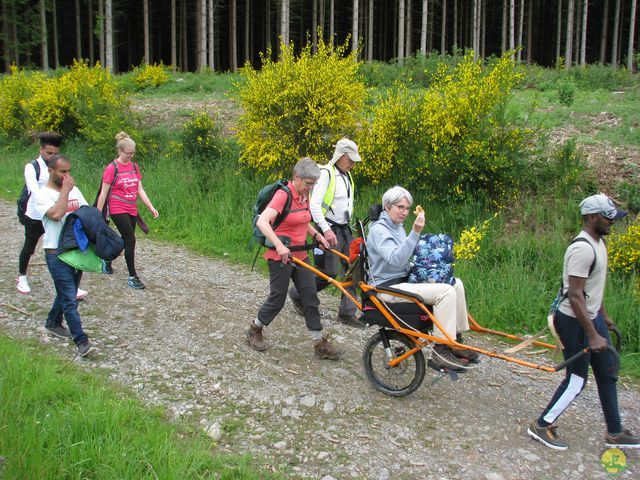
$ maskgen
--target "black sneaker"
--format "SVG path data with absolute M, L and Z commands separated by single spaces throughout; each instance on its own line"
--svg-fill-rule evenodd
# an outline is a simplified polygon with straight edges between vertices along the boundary
M 62 325 L 56 325 L 58 326 L 50 327 L 45 327 L 48 332 L 54 336 L 58 338 L 65 339 L 71 338 L 71 335 L 68 329 Z
M 302 303 L 299 299 L 294 299 L 292 295 L 293 288 L 290 288 L 288 292 L 289 298 L 291 300 L 294 309 L 299 315 L 304 316 L 304 307 Z
M 109 261 L 104 261 L 102 267 L 102 269 L 103 273 L 111 275 L 114 273 L 111 262 Z
M 640 436 L 632 434 L 629 430 L 624 430 L 617 435 L 612 435 L 607 433 L 605 437 L 605 445 L 610 448 L 626 448 L 633 449 L 640 448 Z
M 527 434 L 544 445 L 552 449 L 562 451 L 568 449 L 568 444 L 560 440 L 557 434 L 555 425 L 550 425 L 546 427 L 542 427 L 538 426 L 537 421 L 533 421 L 529 426 L 527 430 Z
M 145 285 L 141 282 L 137 276 L 130 276 L 127 283 L 129 287 L 136 289 L 144 289 Z
M 430 368 L 450 370 L 460 372 L 465 371 L 465 368 L 468 364 L 468 360 L 454 356 L 449 347 L 445 345 L 436 345 L 433 349 L 433 354 L 429 362 Z
M 77 351 L 79 356 L 84 357 L 94 350 L 94 348 L 92 344 L 91 344 L 89 340 L 84 340 L 84 341 L 78 344 L 77 345 Z

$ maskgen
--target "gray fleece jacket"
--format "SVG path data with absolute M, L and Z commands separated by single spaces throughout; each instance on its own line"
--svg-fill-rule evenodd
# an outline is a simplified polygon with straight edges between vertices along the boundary
M 411 266 L 410 262 L 416 245 L 419 239 L 419 235 L 412 228 L 408 236 L 405 232 L 402 224 L 393 224 L 386 211 L 382 211 L 379 219 L 371 225 L 367 237 L 367 249 L 369 260 L 369 281 L 375 285 L 379 285 L 393 279 L 407 278 Z

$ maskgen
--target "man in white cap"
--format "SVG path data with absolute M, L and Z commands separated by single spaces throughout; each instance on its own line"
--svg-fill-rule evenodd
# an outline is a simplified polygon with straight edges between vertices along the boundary
M 552 449 L 565 450 L 569 446 L 557 436 L 555 422 L 585 387 L 590 363 L 595 378 L 607 429 L 605 445 L 610 448 L 640 448 L 640 437 L 622 428 L 618 405 L 616 381 L 612 354 L 607 350 L 610 340 L 608 331 L 614 326 L 606 312 L 603 301 L 607 269 L 607 247 L 602 237 L 609 234 L 613 222 L 628 213 L 616 209 L 611 199 L 605 195 L 599 194 L 585 198 L 580 204 L 583 223 L 583 229 L 567 248 L 564 258 L 562 283 L 563 295 L 554 317 L 554 325 L 564 348 L 563 353 L 565 360 L 588 347 L 591 353 L 566 366 L 566 375 L 539 418 L 531 423 L 527 430 L 528 435 Z
M 346 138 L 343 138 L 337 142 L 333 156 L 329 163 L 321 168 L 321 175 L 313 189 L 310 205 L 310 210 L 314 221 L 331 247 L 349 256 L 349 247 L 353 239 L 349 223 L 353 213 L 354 195 L 354 184 L 351 172 L 356 163 L 361 161 L 356 143 Z M 329 253 L 323 255 L 321 251 L 315 254 L 315 266 L 328 276 L 335 278 L 342 263 L 337 256 Z M 338 314 L 338 320 L 345 324 L 358 327 L 365 327 L 356 315 L 357 309 L 354 303 L 343 295 L 341 301 Z M 300 300 L 300 296 L 294 286 L 289 289 L 289 296 L 298 314 L 304 315 L 304 309 Z M 328 282 L 316 277 L 316 284 L 318 292 L 327 286 Z M 355 287 L 349 292 L 355 295 Z

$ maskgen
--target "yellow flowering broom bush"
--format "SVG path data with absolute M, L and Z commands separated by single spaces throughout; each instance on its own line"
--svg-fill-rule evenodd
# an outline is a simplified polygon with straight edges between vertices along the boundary
M 9 74 L 4 76 L 0 80 L 0 113 L 0 134 L 9 137 L 18 137 L 23 136 L 27 133 L 29 122 L 29 112 L 26 103 L 26 99 L 32 97 L 35 91 L 39 90 L 46 77 L 41 72 L 28 73 L 12 64 Z
M 368 165 L 360 172 L 373 182 L 399 182 L 420 193 L 435 199 L 461 201 L 470 196 L 484 195 L 491 198 L 504 197 L 515 183 L 514 169 L 519 159 L 524 158 L 532 132 L 513 125 L 505 118 L 505 107 L 510 97 L 510 92 L 522 79 L 509 55 L 505 55 L 485 69 L 470 53 L 453 69 L 444 63 L 439 66 L 433 83 L 418 100 L 401 92 L 388 104 L 375 109 L 372 115 L 372 126 L 363 128 L 361 141 L 365 146 L 365 157 Z M 389 107 L 394 111 L 393 115 L 389 114 Z
M 133 75 L 133 82 L 137 90 L 143 90 L 147 88 L 154 88 L 164 84 L 169 81 L 168 67 L 161 62 L 158 64 L 151 64 L 151 65 L 144 63 L 139 66 L 134 68 Z
M 193 113 L 190 120 L 184 123 L 182 131 L 180 135 L 182 151 L 187 157 L 195 159 L 206 164 L 212 164 L 221 157 L 225 149 L 223 140 L 221 134 L 221 126 L 212 116 L 205 111 L 201 111 Z
M 613 271 L 620 270 L 626 273 L 640 275 L 640 224 L 637 219 L 636 222 L 630 225 L 624 233 L 613 233 L 608 236 L 607 241 L 608 248 L 609 268 Z M 638 278 L 635 290 L 636 298 L 640 299 L 640 278 Z
M 480 251 L 480 245 L 488 230 L 489 226 L 489 220 L 485 220 L 480 227 L 472 226 L 462 231 L 460 235 L 459 241 L 454 244 L 454 258 L 457 260 L 471 260 L 475 258 Z
M 281 45 L 281 55 L 277 62 L 270 61 L 270 55 L 262 56 L 262 70 L 256 70 L 249 66 L 242 68 L 243 79 L 238 86 L 240 102 L 243 112 L 239 117 L 238 140 L 242 148 L 241 163 L 274 176 L 287 175 L 298 159 L 308 155 L 320 163 L 331 154 L 332 144 L 344 135 L 353 135 L 357 128 L 358 116 L 364 103 L 365 93 L 364 84 L 357 78 L 358 64 L 356 53 L 346 54 L 347 44 L 335 47 L 320 40 L 316 54 L 312 54 L 310 44 L 303 48 L 299 55 L 295 55 L 293 45 Z
M 33 132 L 53 130 L 62 134 L 66 137 L 78 137 L 88 140 L 92 153 L 113 154 L 114 136 L 119 131 L 124 130 L 140 141 L 140 135 L 133 126 L 129 97 L 124 94 L 115 78 L 109 71 L 98 64 L 92 67 L 83 61 L 75 61 L 69 70 L 55 76 L 47 76 L 41 73 L 28 75 L 14 67 L 9 75 L 3 78 L 0 99 L 5 114 L 2 120 L 1 134 L 26 137 Z

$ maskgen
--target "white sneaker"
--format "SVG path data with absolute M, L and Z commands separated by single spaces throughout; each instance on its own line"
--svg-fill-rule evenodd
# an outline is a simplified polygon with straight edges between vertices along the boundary
M 88 295 L 88 292 L 79 288 L 77 290 L 77 300 L 81 300 Z
M 16 283 L 16 287 L 19 293 L 24 294 L 29 294 L 31 290 L 28 283 L 26 275 L 19 275 L 16 280 L 17 284 Z

